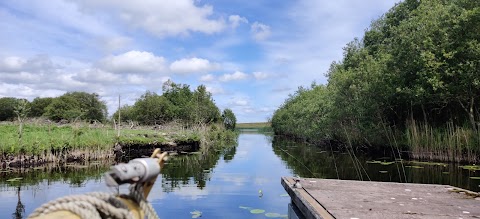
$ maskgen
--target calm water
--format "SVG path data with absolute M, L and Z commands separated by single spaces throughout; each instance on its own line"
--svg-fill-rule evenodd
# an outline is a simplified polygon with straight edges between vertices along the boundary
M 466 170 L 452 164 L 405 163 L 403 168 L 397 163 L 388 163 L 396 158 L 388 157 L 373 157 L 336 153 L 277 139 L 273 140 L 271 136 L 253 133 L 244 133 L 239 135 L 238 146 L 204 155 L 177 156 L 168 162 L 149 197 L 160 218 L 192 218 L 192 211 L 202 211 L 202 218 L 266 218 L 265 214 L 252 214 L 242 207 L 259 208 L 271 213 L 287 215 L 287 206 L 290 200 L 280 183 L 280 176 L 291 176 L 386 181 L 449 184 L 475 191 L 480 191 L 479 180 L 471 179 L 472 176 L 480 176 L 480 173 Z M 48 201 L 65 195 L 83 193 L 94 191 L 110 191 L 104 184 L 101 174 L 109 168 L 103 164 L 98 163 L 87 166 L 46 167 L 28 170 L 28 172 L 0 172 L 0 218 L 24 218 L 37 207 Z M 18 181 L 5 181 L 16 177 L 23 177 Z M 374 160 L 384 163 L 372 162 Z M 126 191 L 125 187 L 120 191 Z

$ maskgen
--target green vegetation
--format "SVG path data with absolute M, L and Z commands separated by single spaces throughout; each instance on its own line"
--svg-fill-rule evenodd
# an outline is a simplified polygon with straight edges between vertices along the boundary
M 119 112 L 123 121 L 135 121 L 145 125 L 156 125 L 168 123 L 174 121 L 178 121 L 187 126 L 191 126 L 201 124 L 210 124 L 222 121 L 220 111 L 211 97 L 211 93 L 207 91 L 205 85 L 200 85 L 192 92 L 187 84 L 177 84 L 171 81 L 168 81 L 163 84 L 163 94 L 159 95 L 154 92 L 148 91 L 137 100 L 133 106 L 123 106 L 113 114 L 113 119 L 118 119 Z
M 260 122 L 256 123 L 240 123 L 236 124 L 236 129 L 241 130 L 254 130 L 257 132 L 271 132 L 273 131 L 271 125 L 271 123 L 267 122 Z
M 108 129 L 88 128 L 88 126 L 64 125 L 66 126 L 48 125 L 42 125 L 26 124 L 23 128 L 23 137 L 20 143 L 17 134 L 17 126 L 12 124 L 0 125 L 0 135 L 2 136 L 2 140 L 0 143 L 0 152 L 3 154 L 21 154 L 42 155 L 46 153 L 78 149 L 85 149 L 89 148 L 93 150 L 103 151 L 111 149 L 114 144 L 115 138 L 115 133 L 113 129 Z
M 260 122 L 256 123 L 239 123 L 235 126 L 238 128 L 243 129 L 252 129 L 267 128 L 271 127 L 271 124 L 267 122 Z
M 334 141 L 365 148 L 376 148 L 398 146 L 411 151 L 415 158 L 456 161 L 480 161 L 480 134 L 478 125 L 480 120 L 480 75 L 478 71 L 480 62 L 480 2 L 465 0 L 435 0 L 427 1 L 405 0 L 395 6 L 380 18 L 374 21 L 366 31 L 362 39 L 356 39 L 345 46 L 343 59 L 339 62 L 333 62 L 327 74 L 329 84 L 323 85 L 312 84 L 310 88 L 300 87 L 294 94 L 289 96 L 272 117 L 272 127 L 276 133 L 318 144 L 327 141 Z
M 155 145 L 198 142 L 204 146 L 209 146 L 213 143 L 232 141 L 236 136 L 233 131 L 236 120 L 235 116 L 230 109 L 225 109 L 222 117 L 219 110 L 205 86 L 200 85 L 193 92 L 186 84 L 176 84 L 168 80 L 163 86 L 163 95 L 148 91 L 139 98 L 133 106 L 124 105 L 113 116 L 113 124 L 115 128 L 110 128 L 97 122 L 104 123 L 108 122 L 106 105 L 96 93 L 90 94 L 83 92 L 70 92 L 55 98 L 35 98 L 31 103 L 26 100 L 6 97 L 0 99 L 0 121 L 18 121 L 14 123 L 7 123 L 0 125 L 0 135 L 3 139 L 0 143 L 0 151 L 3 155 L 3 159 L 9 155 L 34 155 L 41 156 L 70 154 L 75 151 L 81 154 L 91 154 L 95 157 L 108 157 L 116 143 L 123 145 Z M 118 124 L 120 120 L 129 123 L 130 127 L 120 130 L 121 124 Z M 25 122 L 28 117 L 45 117 L 51 120 L 34 119 Z M 143 127 L 138 125 L 156 125 Z
M 223 123 L 225 127 L 226 128 L 230 130 L 234 130 L 236 125 L 236 118 L 232 110 L 230 109 L 225 109 L 222 114 Z

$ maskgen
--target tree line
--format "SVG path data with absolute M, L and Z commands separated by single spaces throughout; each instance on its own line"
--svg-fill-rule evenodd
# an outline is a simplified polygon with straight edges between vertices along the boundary
M 107 118 L 107 108 L 105 102 L 100 100 L 99 95 L 95 93 L 77 92 L 69 92 L 57 97 L 47 97 L 43 98 L 39 97 L 30 102 L 25 99 L 20 99 L 12 97 L 8 97 L 0 98 L 0 121 L 12 121 L 16 119 L 18 112 L 17 108 L 23 104 L 21 103 L 26 103 L 26 106 L 23 106 L 23 114 L 27 117 L 45 117 L 56 122 L 64 120 L 69 121 L 80 120 L 105 122 Z
M 327 140 L 332 140 L 366 146 L 391 145 L 395 141 L 406 144 L 412 144 L 409 133 L 419 124 L 433 132 L 445 133 L 449 127 L 460 127 L 468 129 L 476 151 L 480 151 L 478 140 L 479 135 L 480 59 L 480 1 L 462 0 L 432 0 L 426 1 L 406 0 L 397 4 L 377 20 L 373 21 L 361 39 L 355 39 L 344 47 L 343 60 L 332 63 L 327 73 L 328 81 L 327 85 L 318 85 L 314 83 L 309 87 L 300 87 L 295 93 L 290 95 L 275 112 L 272 118 L 272 126 L 275 132 L 318 143 Z
M 193 92 L 188 84 L 178 84 L 169 80 L 162 85 L 162 95 L 147 90 L 133 105 L 127 105 L 123 106 L 113 114 L 113 119 L 119 118 L 119 113 L 121 120 L 127 121 L 136 121 L 140 123 L 149 125 L 162 124 L 173 121 L 178 121 L 187 125 L 202 124 L 207 124 L 220 122 L 224 123 L 225 127 L 233 130 L 235 128 L 236 118 L 232 110 L 227 108 L 221 113 L 214 101 L 211 94 L 204 85 L 199 85 Z
M 118 121 L 119 115 L 121 121 L 133 121 L 141 124 L 148 125 L 162 124 L 173 121 L 177 121 L 187 125 L 218 123 L 224 123 L 227 128 L 235 129 L 236 118 L 234 114 L 230 109 L 225 109 L 222 114 L 214 101 L 211 94 L 204 85 L 200 85 L 193 91 L 190 90 L 190 86 L 185 84 L 177 84 L 169 80 L 163 84 L 162 88 L 163 92 L 161 95 L 147 90 L 133 105 L 125 105 L 116 111 L 111 118 Z M 16 109 L 22 103 L 27 102 L 28 113 L 27 117 L 45 117 L 53 121 L 58 122 L 63 120 L 70 121 L 76 120 L 106 122 L 109 120 L 106 103 L 100 99 L 99 95 L 95 93 L 77 92 L 68 92 L 58 97 L 35 98 L 31 103 L 24 99 L 19 99 L 11 97 L 0 98 L 0 121 L 11 121 L 16 119 L 18 115 Z

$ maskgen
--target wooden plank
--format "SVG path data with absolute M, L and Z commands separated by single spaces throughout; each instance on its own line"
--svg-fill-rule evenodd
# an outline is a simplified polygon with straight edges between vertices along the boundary
M 333 218 L 465 218 L 480 218 L 480 194 L 445 185 L 404 184 L 400 183 L 376 182 L 321 179 L 300 179 L 301 189 L 292 187 L 295 182 L 294 178 L 282 177 L 282 184 L 291 197 L 293 201 L 307 218 L 328 218 L 328 214 Z
M 294 188 L 295 181 L 293 178 L 289 178 L 283 177 L 281 182 L 288 194 L 292 197 L 292 201 L 299 209 L 305 217 L 307 219 L 333 219 L 334 217 L 319 203 L 303 189 Z

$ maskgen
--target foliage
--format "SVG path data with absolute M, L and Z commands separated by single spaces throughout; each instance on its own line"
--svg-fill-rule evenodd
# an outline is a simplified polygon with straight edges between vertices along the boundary
M 0 121 L 4 121 L 11 120 L 15 119 L 16 117 L 14 110 L 14 109 L 17 104 L 18 99 L 11 97 L 3 97 L 5 98 L 0 98 Z
M 473 131 L 468 148 L 468 153 L 480 153 L 480 149 L 477 132 L 480 118 L 480 73 L 480 2 L 463 0 L 452 1 L 438 0 L 425 1 L 405 0 L 392 8 L 384 15 L 372 23 L 362 39 L 355 39 L 345 47 L 343 59 L 339 62 L 333 62 L 327 74 L 328 84 L 324 86 L 313 85 L 309 88 L 300 88 L 295 94 L 291 95 L 272 117 L 272 126 L 276 132 L 313 142 L 319 142 L 326 139 L 346 142 L 351 140 L 353 144 L 370 146 L 393 144 L 391 131 L 396 139 L 412 146 L 407 139 L 407 131 L 408 121 L 418 121 L 424 124 L 429 124 L 434 132 L 442 132 L 448 124 L 451 133 L 464 133 L 460 129 L 467 127 Z M 434 149 L 446 152 L 446 147 Z M 467 153 L 467 149 L 458 153 Z
M 236 118 L 232 110 L 230 109 L 225 109 L 222 114 L 223 123 L 226 129 L 234 130 L 236 125 Z
M 43 98 L 37 97 L 30 103 L 30 112 L 29 116 L 32 117 L 40 117 L 44 115 L 46 107 L 51 104 L 54 98 L 50 97 Z
M 118 115 L 120 110 L 121 115 L 121 120 L 124 121 L 136 121 L 136 114 L 134 106 L 124 105 L 112 115 L 112 118 L 116 120 L 118 119 L 119 115 Z
M 133 107 L 134 117 L 139 122 L 143 124 L 150 124 L 148 125 L 157 124 L 162 124 L 173 119 L 172 103 L 168 99 L 153 92 L 148 91 L 140 97 L 135 103 Z
M 105 102 L 101 101 L 99 95 L 94 93 L 91 94 L 83 92 L 69 92 L 65 94 L 52 100 L 52 101 L 45 109 L 45 115 L 49 118 L 55 121 L 66 120 L 73 121 L 79 119 L 90 121 L 98 121 L 102 122 L 105 121 L 107 114 L 107 108 Z
M 214 102 L 211 94 L 203 84 L 199 86 L 192 92 L 187 84 L 177 84 L 171 81 L 168 81 L 163 84 L 163 94 L 161 95 L 154 92 L 148 91 L 137 100 L 133 106 L 125 106 L 120 109 L 123 121 L 137 121 L 142 124 L 151 125 L 160 125 L 175 121 L 180 122 L 187 126 L 192 126 L 198 124 L 211 124 L 219 122 L 221 118 L 220 111 Z M 118 112 L 115 112 L 113 118 L 118 118 Z

